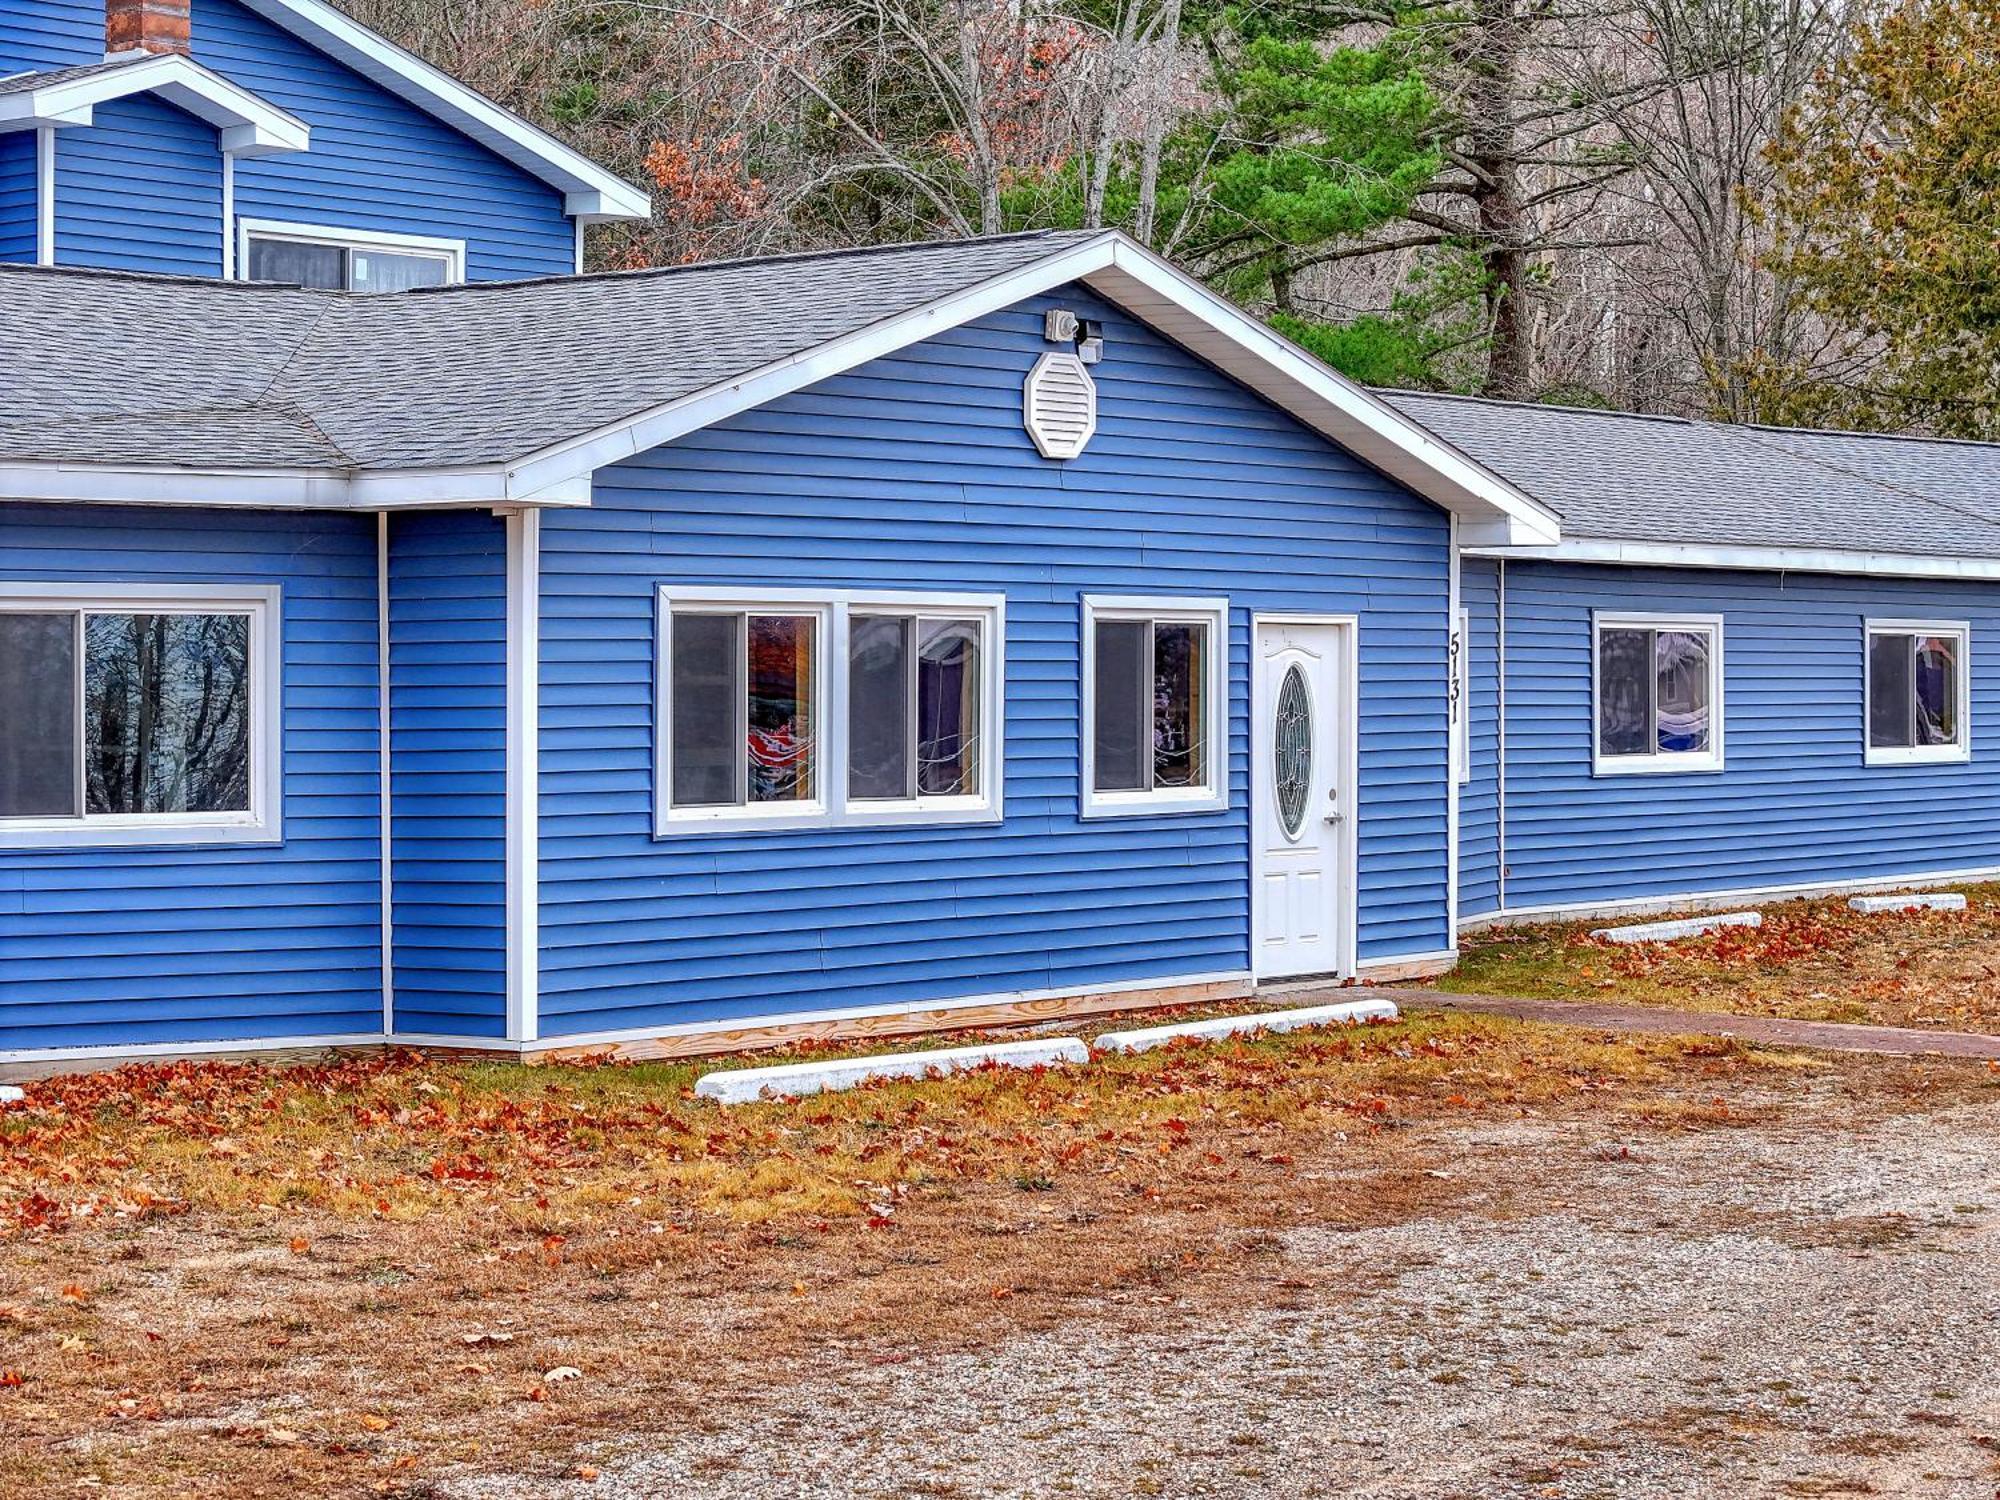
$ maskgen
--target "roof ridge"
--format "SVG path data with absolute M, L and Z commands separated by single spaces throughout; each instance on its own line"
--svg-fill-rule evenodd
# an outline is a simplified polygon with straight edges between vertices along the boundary
M 572 285 L 610 281 L 659 278 L 752 267 L 774 266 L 829 259 L 855 259 L 903 252 L 959 249 L 974 246 L 1043 240 L 1082 240 L 1115 232 L 1109 229 L 1093 230 L 1038 229 L 999 234 L 777 252 L 667 265 L 578 273 L 553 273 L 547 275 L 413 288 L 400 295 L 435 296 L 546 284 Z
M 1518 410 L 1561 413 L 1688 425 L 1732 425 L 1708 423 L 1706 419 L 1691 418 L 1667 413 L 1625 411 L 1612 408 L 1578 406 L 1573 404 L 1520 400 L 1469 393 L 1427 391 L 1394 388 L 1374 387 L 1375 391 L 1386 398 L 1407 397 Z

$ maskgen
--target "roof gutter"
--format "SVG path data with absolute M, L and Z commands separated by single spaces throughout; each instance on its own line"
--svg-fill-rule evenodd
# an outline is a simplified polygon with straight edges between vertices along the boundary
M 2000 558 L 1943 556 L 1836 549 L 1660 543 L 1572 538 L 1551 546 L 1469 546 L 1464 549 L 1467 556 L 1517 561 L 1535 560 L 1628 566 L 1794 572 L 1942 579 L 2000 580 Z
M 278 468 L 209 468 L 57 462 L 0 462 L 0 503 L 71 503 L 184 506 L 289 510 L 373 511 L 455 507 L 585 506 L 590 502 L 590 476 L 529 490 L 500 466 L 388 470 Z

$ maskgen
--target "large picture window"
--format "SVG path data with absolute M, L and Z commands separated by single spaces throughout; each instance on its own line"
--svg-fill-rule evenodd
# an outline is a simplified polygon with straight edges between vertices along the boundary
M 1871 765 L 1955 761 L 1969 759 L 1969 626 L 1962 622 L 1939 623 L 1885 620 L 1867 622 L 1865 666 L 1866 761 Z
M 1722 624 L 1718 616 L 1678 617 L 1599 614 L 1594 619 L 1593 675 L 1595 692 L 1594 769 L 1599 774 L 1719 770 L 1723 764 Z
M 1084 599 L 1084 816 L 1215 810 L 1226 805 L 1226 601 L 1215 599 L 1155 599 L 1091 596 Z
M 748 598 L 729 597 L 713 589 L 662 589 L 662 706 L 659 834 L 902 820 L 961 821 L 999 815 L 1001 602 L 993 596 L 913 596 L 775 591 Z
M 120 595 L 88 594 L 62 586 L 0 586 L 0 848 L 275 837 L 276 594 L 234 594 L 188 589 Z

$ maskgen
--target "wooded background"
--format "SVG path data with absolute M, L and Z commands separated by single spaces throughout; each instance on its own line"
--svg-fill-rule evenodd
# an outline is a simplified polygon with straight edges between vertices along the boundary
M 1835 4 L 1804 0 L 1049 0 L 349 0 L 355 14 L 656 191 L 654 222 L 595 231 L 590 257 L 599 269 L 1042 227 L 1117 225 L 1178 261 L 1355 377 L 1371 383 L 1757 421 L 2000 437 L 2000 0 Z

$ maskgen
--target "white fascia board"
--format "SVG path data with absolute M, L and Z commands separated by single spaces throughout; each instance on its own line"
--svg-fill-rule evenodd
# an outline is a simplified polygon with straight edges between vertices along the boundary
M 502 157 L 566 194 L 566 213 L 585 213 L 594 220 L 646 220 L 652 215 L 649 196 L 532 124 L 320 0 L 245 0 L 247 8 L 271 23 L 309 43 L 394 94 L 436 116 Z
M 532 489 L 597 470 L 1062 285 L 1080 280 L 1325 435 L 1470 524 L 1480 541 L 1551 544 L 1560 536 L 1558 518 L 1530 497 L 1118 231 L 1102 235 L 924 306 L 537 453 L 513 466 L 513 478 Z
M 1634 566 L 1798 572 L 1875 576 L 1977 580 L 2000 580 L 2000 558 L 1931 556 L 1850 550 L 1752 546 L 1727 546 L 1571 539 L 1552 546 L 1520 547 L 1485 545 L 1465 547 L 1466 555 L 1513 561 L 1542 560 Z
M 382 471 L 205 469 L 25 462 L 0 465 L 0 502 L 165 505 L 294 510 L 404 510 L 456 506 L 499 507 L 588 506 L 591 497 L 589 477 L 528 492 L 509 484 L 507 474 L 496 468 Z
M 216 128 L 221 134 L 220 148 L 238 156 L 258 156 L 308 149 L 311 129 L 303 120 L 180 54 L 161 54 L 106 71 L 33 90 L 0 97 L 0 131 L 41 125 L 86 126 L 92 123 L 95 105 L 149 92 Z

